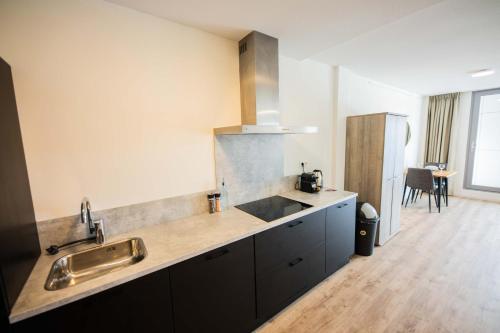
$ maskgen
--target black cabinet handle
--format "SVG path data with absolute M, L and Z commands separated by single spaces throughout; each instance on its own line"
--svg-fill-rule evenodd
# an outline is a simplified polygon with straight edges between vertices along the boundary
M 303 258 L 300 258 L 300 257 L 296 259 L 289 263 L 289 266 L 292 267 L 303 261 Z
M 337 206 L 337 208 L 341 208 L 349 205 L 347 204 L 349 203 L 344 203 L 342 204 Z
M 295 223 L 291 223 L 287 226 L 290 228 L 291 228 L 303 223 L 303 221 L 296 221 Z
M 229 251 L 227 248 L 226 248 L 219 251 L 217 252 L 206 256 L 206 260 L 210 260 L 215 259 L 224 255 L 230 252 Z

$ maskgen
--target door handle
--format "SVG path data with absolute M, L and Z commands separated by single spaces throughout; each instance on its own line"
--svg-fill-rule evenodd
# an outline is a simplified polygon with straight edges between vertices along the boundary
M 303 258 L 299 258 L 301 257 L 297 258 L 291 262 L 289 264 L 290 267 L 292 267 L 303 261 Z
M 222 250 L 212 254 L 206 256 L 206 260 L 212 260 L 222 256 L 230 252 L 229 251 L 227 248 L 222 249 Z
M 294 223 L 292 223 L 287 226 L 290 228 L 292 228 L 303 223 L 303 221 L 301 220 L 299 221 L 298 221 Z

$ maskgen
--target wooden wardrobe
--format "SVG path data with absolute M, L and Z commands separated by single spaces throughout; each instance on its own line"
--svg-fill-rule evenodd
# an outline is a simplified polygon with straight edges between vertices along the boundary
M 359 193 L 358 201 L 367 202 L 374 206 L 380 216 L 380 221 L 377 232 L 376 245 L 382 245 L 400 230 L 400 216 L 404 178 L 404 155 L 406 136 L 406 116 L 392 113 L 373 114 L 347 117 L 346 134 L 345 181 L 344 186 L 346 190 Z

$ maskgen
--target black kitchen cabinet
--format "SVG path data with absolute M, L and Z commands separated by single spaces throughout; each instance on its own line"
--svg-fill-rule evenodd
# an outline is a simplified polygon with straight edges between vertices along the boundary
M 333 273 L 346 264 L 354 253 L 355 247 L 355 219 L 356 199 L 353 198 L 327 208 L 326 219 L 326 273 L 329 275 Z
M 175 333 L 192 332 L 248 332 L 255 328 L 256 323 L 255 296 L 254 244 L 252 236 L 180 263 L 171 268 L 172 301 L 174 313 Z
M 11 333 L 9 320 L 8 318 L 9 312 L 7 307 L 6 302 L 0 302 L 0 332 L 5 333 Z M 4 295 L 2 290 L 0 288 L 0 297 L 5 298 L 5 295 Z M 2 278 L 0 275 L 0 283 L 3 283 Z
M 30 333 L 40 331 L 54 333 L 100 332 L 104 333 L 115 332 L 135 332 L 139 333 L 146 332 L 159 332 L 166 333 L 173 332 L 172 312 L 169 282 L 169 271 L 165 269 L 146 276 L 47 312 L 22 321 L 12 325 L 12 333 Z
M 12 333 L 25 333 L 43 330 L 52 333 L 65 332 L 160 332 L 164 333 L 205 332 L 250 332 L 280 311 L 349 261 L 354 252 L 355 222 L 355 199 L 351 199 L 275 227 L 255 235 L 179 263 L 167 269 L 162 270 L 58 308 L 11 325 Z M 5 311 L 0 313 L 0 319 L 6 319 Z
M 255 236 L 256 275 L 260 275 L 271 269 L 273 269 L 277 266 L 307 252 L 315 246 L 325 241 L 325 210 L 321 210 L 286 223 L 260 233 Z
M 28 175 L 16 102 L 13 80 L 10 65 L 0 57 L 0 332 L 7 331 L 7 317 L 12 307 L 16 301 L 40 254 L 40 247 Z
M 288 305 L 322 280 L 325 276 L 325 261 L 325 244 L 321 243 L 308 252 L 282 263 L 273 270 L 263 275 L 257 277 L 257 303 L 258 317 L 261 323 L 270 318 Z
M 322 210 L 255 235 L 257 315 L 260 323 L 270 318 L 311 288 L 325 277 L 325 221 L 326 211 Z

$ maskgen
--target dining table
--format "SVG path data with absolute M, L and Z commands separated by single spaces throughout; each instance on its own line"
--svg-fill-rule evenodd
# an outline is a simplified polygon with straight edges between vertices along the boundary
M 457 172 L 452 170 L 441 170 L 437 169 L 439 170 L 433 170 L 432 173 L 433 177 L 438 180 L 437 193 L 437 199 L 438 213 L 440 213 L 441 203 L 442 189 L 443 179 L 447 179 L 446 187 L 445 200 L 446 206 L 448 206 L 448 186 L 449 182 L 448 179 L 457 174 Z
M 437 194 L 437 203 L 438 213 L 440 213 L 441 204 L 441 200 L 443 184 L 443 180 L 445 179 L 447 180 L 446 184 L 445 201 L 446 206 L 448 206 L 448 186 L 449 182 L 448 179 L 456 175 L 458 171 L 449 170 L 445 170 L 435 169 L 437 170 L 432 170 L 432 174 L 435 179 L 437 179 L 438 184 L 437 189 L 436 196 Z M 406 191 L 406 184 L 403 193 L 403 202 Z M 406 177 L 407 170 L 405 170 L 405 175 Z

